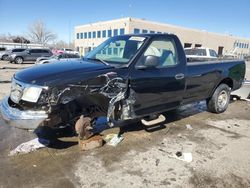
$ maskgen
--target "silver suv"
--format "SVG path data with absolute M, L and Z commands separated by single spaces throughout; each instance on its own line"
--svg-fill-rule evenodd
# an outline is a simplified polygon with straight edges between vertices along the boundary
M 51 51 L 48 49 L 38 49 L 34 48 L 36 49 L 26 49 L 25 51 L 21 52 L 12 53 L 9 57 L 9 59 L 11 63 L 13 62 L 18 64 L 22 64 L 25 61 L 37 61 L 35 60 L 39 57 L 49 57 L 53 55 Z
M 3 60 L 8 60 L 10 54 L 13 53 L 17 52 L 21 52 L 27 49 L 24 48 L 16 48 L 12 49 L 3 51 L 0 52 L 0 59 Z

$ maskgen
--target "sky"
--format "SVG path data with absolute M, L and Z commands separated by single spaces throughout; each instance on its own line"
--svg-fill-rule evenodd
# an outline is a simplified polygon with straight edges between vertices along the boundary
M 74 26 L 86 24 L 101 21 L 116 19 L 123 17 L 143 18 L 147 20 L 170 24 L 225 34 L 231 34 L 237 36 L 250 38 L 250 0 L 190 0 L 98 0 L 25 0 L 0 0 L 0 34 L 26 35 L 29 25 L 38 20 L 42 20 L 50 30 L 56 33 L 59 39 L 68 42 L 73 39 L 74 33 Z

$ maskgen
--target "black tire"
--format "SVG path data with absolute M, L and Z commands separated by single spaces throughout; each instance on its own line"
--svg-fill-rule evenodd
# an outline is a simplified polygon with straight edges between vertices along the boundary
M 5 60 L 3 61 L 7 60 L 8 56 L 9 55 L 3 55 L 2 58 L 2 60 Z
M 224 84 L 220 84 L 216 89 L 213 94 L 211 98 L 207 99 L 207 107 L 210 112 L 217 113 L 223 113 L 228 107 L 230 100 L 230 89 L 228 85 Z
M 23 58 L 21 57 L 16 57 L 15 59 L 15 63 L 18 64 L 22 64 L 23 62 Z

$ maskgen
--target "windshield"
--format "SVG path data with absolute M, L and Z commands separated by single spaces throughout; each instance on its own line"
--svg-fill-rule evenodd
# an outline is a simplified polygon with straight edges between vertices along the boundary
M 206 56 L 207 54 L 205 49 L 185 49 L 185 54 L 188 55 L 202 56 Z
M 103 61 L 110 64 L 125 65 L 129 63 L 129 62 L 134 56 L 136 54 L 140 47 L 144 42 L 146 38 L 145 37 L 137 36 L 117 36 L 109 39 L 97 47 L 84 57 L 87 59 L 95 59 Z

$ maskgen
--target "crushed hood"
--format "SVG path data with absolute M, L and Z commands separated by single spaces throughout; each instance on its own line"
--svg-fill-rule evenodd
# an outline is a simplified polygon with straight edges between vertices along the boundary
M 83 78 L 96 71 L 100 71 L 108 69 L 112 69 L 113 67 L 102 64 L 98 62 L 92 62 L 81 60 L 79 61 L 69 61 L 63 62 L 63 61 L 45 64 L 40 65 L 25 69 L 20 71 L 16 73 L 14 77 L 18 80 L 26 83 L 40 85 L 48 85 L 48 86 L 54 82 L 58 83 L 63 82 L 67 82 L 70 80 L 74 81 L 73 80 L 78 78 L 79 77 Z

